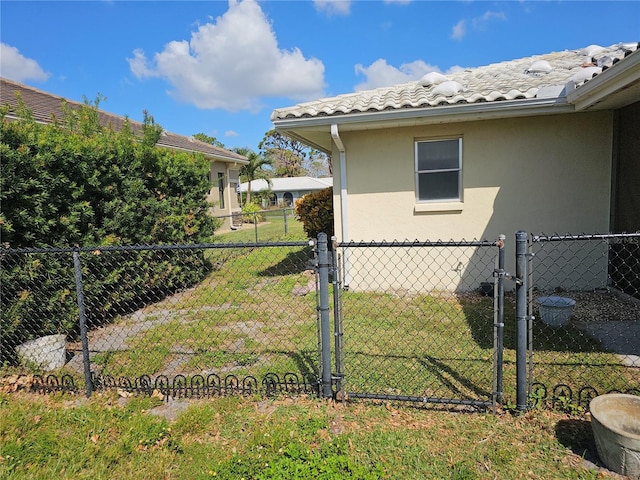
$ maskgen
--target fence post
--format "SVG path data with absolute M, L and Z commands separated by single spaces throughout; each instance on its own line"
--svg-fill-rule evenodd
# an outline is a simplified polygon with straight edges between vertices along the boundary
M 285 206 L 283 215 L 284 219 L 284 231 L 285 235 L 288 234 L 288 230 L 287 215 L 287 209 Z
M 258 243 L 258 225 L 257 212 L 254 212 L 253 214 L 253 218 L 255 237 L 255 243 Z
M 330 330 L 329 305 L 329 291 L 328 272 L 330 266 L 328 256 L 327 237 L 326 233 L 318 233 L 318 261 L 320 292 L 320 298 L 321 340 L 322 396 L 326 398 L 332 397 L 331 353 Z
M 343 355 L 343 342 L 342 319 L 341 291 L 339 265 L 337 259 L 338 255 L 337 248 L 337 238 L 332 235 L 331 240 L 332 245 L 331 264 L 333 293 L 334 333 L 335 357 L 335 366 L 336 388 L 337 392 L 342 392 L 342 380 L 344 375 L 342 363 Z M 346 397 L 342 394 L 342 400 Z
M 496 343 L 495 347 L 496 351 L 496 357 L 495 401 L 502 404 L 503 398 L 503 361 L 504 339 L 504 293 L 505 263 L 505 235 L 499 235 L 497 244 L 498 248 L 497 267 L 497 278 L 494 286 L 497 287 L 494 294 L 494 298 L 496 310 L 495 313 Z
M 527 406 L 527 323 L 527 285 L 528 281 L 527 272 L 528 253 L 527 248 L 527 233 L 519 230 L 516 234 L 516 344 L 516 405 L 518 410 L 526 412 Z
M 75 278 L 77 297 L 77 302 L 79 310 L 79 323 L 82 347 L 83 357 L 84 374 L 86 387 L 86 398 L 90 397 L 93 389 L 90 366 L 89 352 L 86 319 L 84 289 L 83 285 L 81 265 L 79 253 L 77 250 L 74 250 L 73 255 Z

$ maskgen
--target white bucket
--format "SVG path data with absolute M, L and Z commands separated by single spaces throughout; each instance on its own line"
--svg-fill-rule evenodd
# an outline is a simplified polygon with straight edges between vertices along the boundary
M 66 362 L 66 335 L 62 334 L 56 334 L 42 337 L 26 342 L 16 347 L 16 353 L 21 363 L 26 366 L 35 366 L 45 371 L 54 370 L 63 366 Z
M 573 312 L 573 308 L 576 302 L 573 299 L 557 296 L 538 297 L 537 301 L 539 305 L 540 316 L 543 322 L 548 325 L 554 327 L 559 327 L 565 325 L 569 320 Z

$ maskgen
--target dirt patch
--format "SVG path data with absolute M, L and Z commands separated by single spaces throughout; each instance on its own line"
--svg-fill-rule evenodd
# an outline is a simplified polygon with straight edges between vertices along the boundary
M 183 399 L 174 399 L 168 396 L 162 404 L 149 410 L 151 414 L 162 417 L 170 422 L 174 422 L 193 402 Z
M 576 300 L 573 312 L 573 318 L 575 322 L 631 321 L 636 322 L 640 322 L 640 300 L 616 291 L 596 291 L 592 292 L 568 292 L 560 295 Z
M 124 351 L 131 348 L 130 342 L 143 333 L 160 325 L 168 324 L 175 321 L 185 324 L 201 320 L 186 320 L 188 316 L 201 311 L 226 311 L 235 308 L 230 302 L 215 306 L 203 306 L 196 309 L 185 309 L 177 310 L 144 308 L 133 313 L 116 323 L 104 326 L 89 332 L 89 342 L 90 360 L 100 353 L 109 352 Z M 194 352 L 181 348 L 157 375 L 173 375 L 177 373 L 183 373 L 183 367 L 192 357 Z M 252 337 L 256 335 L 264 325 L 260 322 L 248 321 L 219 327 L 219 331 L 231 331 Z M 66 366 L 78 373 L 83 373 L 82 346 L 80 342 L 68 342 L 67 347 L 71 357 Z M 96 372 L 100 374 L 100 365 L 93 364 Z M 169 300 L 168 303 L 176 303 L 178 300 Z

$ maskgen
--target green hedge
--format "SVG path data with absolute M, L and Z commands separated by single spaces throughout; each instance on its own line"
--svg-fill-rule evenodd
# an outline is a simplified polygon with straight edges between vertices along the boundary
M 0 336 L 3 362 L 12 356 L 13 347 L 24 340 L 46 334 L 59 332 L 73 335 L 77 322 L 77 308 L 71 255 L 47 254 L 12 255 L 6 253 L 8 248 L 56 247 L 196 243 L 210 242 L 220 221 L 207 214 L 209 206 L 205 199 L 210 186 L 208 180 L 209 162 L 201 155 L 173 151 L 155 147 L 162 129 L 146 118 L 142 136 L 136 136 L 128 125 L 118 132 L 98 124 L 97 103 L 73 111 L 65 108 L 65 119 L 46 125 L 36 123 L 27 109 L 22 105 L 17 113 L 23 119 L 16 121 L 6 119 L 7 107 L 0 112 L 0 155 L 2 159 L 0 182 L 0 226 L 4 252 L 0 254 L 0 278 L 2 282 Z M 85 268 L 89 274 L 88 286 L 102 298 L 92 306 L 95 324 L 136 306 L 140 298 L 147 298 L 161 290 L 166 294 L 199 281 L 211 269 L 202 251 L 191 250 L 183 252 L 137 252 L 109 262 L 83 254 Z

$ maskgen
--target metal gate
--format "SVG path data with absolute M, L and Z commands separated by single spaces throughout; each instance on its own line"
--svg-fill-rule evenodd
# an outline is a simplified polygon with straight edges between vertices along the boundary
M 323 239 L 319 237 L 320 313 L 329 310 L 329 297 L 322 299 L 323 274 L 332 293 L 334 318 L 331 326 L 326 312 L 322 335 L 322 371 L 323 393 L 328 394 L 333 383 L 338 398 L 357 398 L 486 408 L 502 401 L 503 365 L 513 366 L 513 362 L 503 362 L 504 311 L 504 237 L 497 241 L 333 243 L 331 251 L 323 253 Z
M 558 407 L 588 409 L 589 401 L 596 396 L 613 391 L 640 394 L 640 233 L 625 234 L 535 235 L 517 232 L 517 255 L 523 259 L 519 262 L 525 267 L 526 293 L 517 304 L 523 332 L 526 320 L 527 378 L 526 390 L 523 380 L 524 370 L 518 377 L 520 394 L 518 404 L 523 409 L 532 404 L 546 402 Z M 520 361 L 524 369 L 524 344 Z

